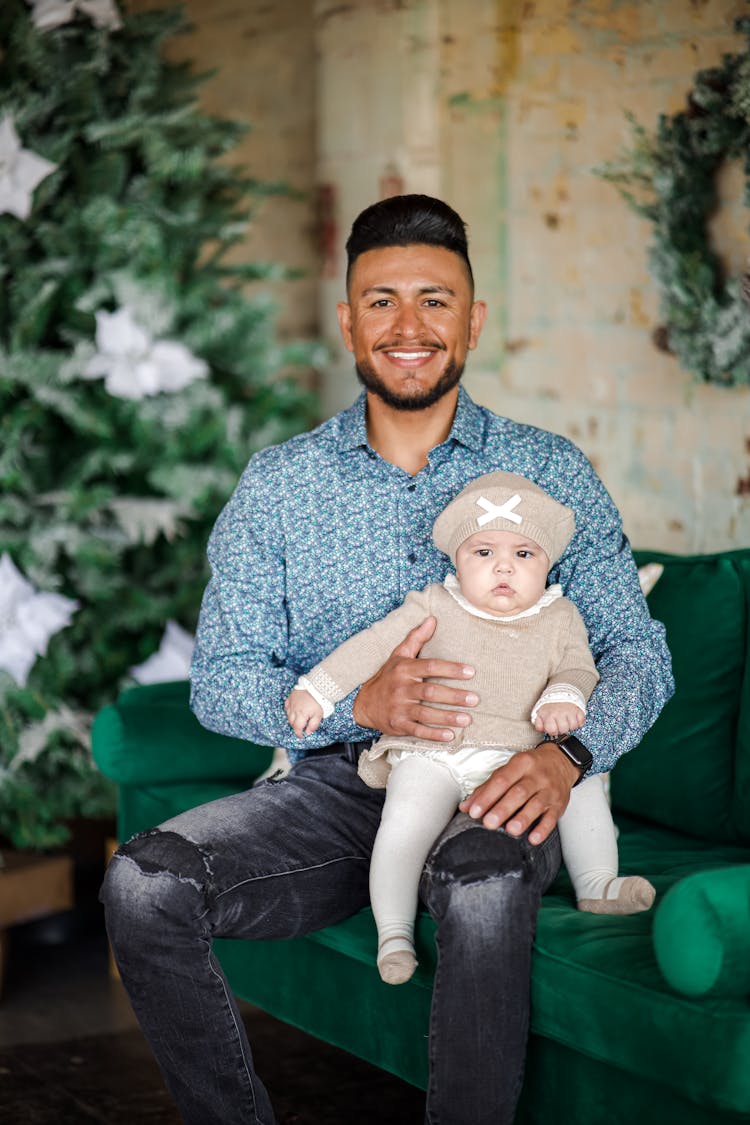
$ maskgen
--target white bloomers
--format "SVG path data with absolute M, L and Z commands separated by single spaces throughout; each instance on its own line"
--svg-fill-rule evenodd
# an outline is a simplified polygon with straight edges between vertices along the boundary
M 501 748 L 487 748 L 463 747 L 455 752 L 442 747 L 432 749 L 420 750 L 404 749 L 390 750 L 387 754 L 387 760 L 391 766 L 407 757 L 415 757 L 432 760 L 444 766 L 451 774 L 461 790 L 461 800 L 465 799 L 480 785 L 487 780 L 494 770 L 505 764 L 518 752 Z

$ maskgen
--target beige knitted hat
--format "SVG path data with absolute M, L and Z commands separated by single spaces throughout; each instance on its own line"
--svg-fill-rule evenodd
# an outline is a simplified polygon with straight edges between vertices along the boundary
M 529 538 L 540 546 L 548 556 L 551 565 L 560 557 L 572 537 L 575 527 L 574 515 L 570 509 L 557 502 L 533 482 L 520 475 L 504 472 L 495 472 L 481 476 L 466 486 L 438 517 L 433 527 L 433 540 L 438 549 L 449 555 L 454 564 L 458 547 L 470 536 L 482 529 L 512 531 Z

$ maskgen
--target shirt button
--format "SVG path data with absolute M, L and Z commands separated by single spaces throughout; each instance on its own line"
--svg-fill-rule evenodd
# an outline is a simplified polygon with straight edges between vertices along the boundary
M 415 552 L 411 552 L 408 556 L 408 561 L 412 564 L 416 562 L 417 557 Z
M 416 489 L 416 484 L 412 482 L 412 483 L 408 484 L 407 486 L 407 490 L 413 493 Z

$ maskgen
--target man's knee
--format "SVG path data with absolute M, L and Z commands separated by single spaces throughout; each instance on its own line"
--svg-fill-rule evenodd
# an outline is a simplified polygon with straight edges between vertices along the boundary
M 517 838 L 500 831 L 491 831 L 466 817 L 457 817 L 441 836 L 427 860 L 421 888 L 423 897 L 434 917 L 441 919 L 451 914 L 473 929 L 503 927 L 515 916 L 520 924 L 523 918 L 533 924 L 541 895 L 548 887 L 559 867 L 560 855 L 557 834 L 538 847 L 531 846 L 525 837 Z
M 196 845 L 176 833 L 154 829 L 135 836 L 117 850 L 109 864 L 100 895 L 106 911 L 108 929 L 120 929 L 131 918 L 143 925 L 166 918 L 172 910 L 179 915 L 187 910 L 194 912 L 198 903 L 204 901 L 211 875 L 209 859 Z

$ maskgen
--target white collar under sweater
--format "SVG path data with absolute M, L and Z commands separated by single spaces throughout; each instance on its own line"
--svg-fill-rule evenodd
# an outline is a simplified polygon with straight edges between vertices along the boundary
M 500 623 L 510 623 L 525 617 L 535 615 L 562 596 L 562 588 L 559 583 L 546 588 L 539 600 L 533 605 L 517 614 L 506 617 L 498 617 L 482 610 L 470 603 L 461 592 L 460 585 L 455 573 L 449 573 L 443 583 L 444 587 L 461 607 L 474 616 Z

